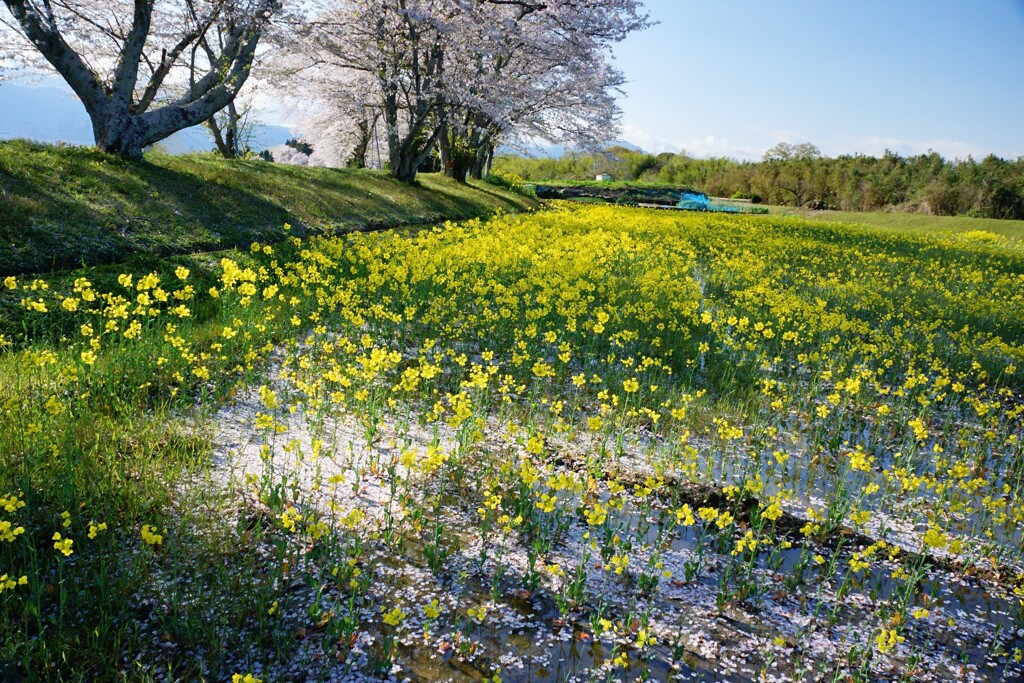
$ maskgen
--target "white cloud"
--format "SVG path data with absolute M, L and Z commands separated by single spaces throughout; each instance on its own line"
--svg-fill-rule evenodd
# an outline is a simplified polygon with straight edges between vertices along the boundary
M 744 160 L 752 159 L 758 156 L 751 148 L 745 145 L 739 144 L 728 138 L 721 138 L 711 135 L 704 138 L 692 140 L 682 146 L 689 156 L 701 158 L 714 157 L 726 157 Z
M 844 154 L 861 154 L 875 156 L 882 156 L 887 149 L 904 156 L 923 154 L 933 150 L 947 159 L 966 159 L 969 155 L 979 160 L 992 152 L 967 142 L 937 139 L 933 140 L 910 140 L 881 136 L 863 136 L 844 139 L 824 147 L 823 151 L 831 155 Z
M 670 152 L 677 153 L 683 150 L 689 155 L 695 157 L 729 157 L 741 159 L 751 159 L 758 156 L 750 147 L 736 143 L 730 139 L 709 135 L 702 138 L 695 138 L 688 141 L 672 141 L 657 137 L 640 128 L 625 123 L 622 128 L 622 139 L 643 149 L 648 152 L 656 154 L 664 152 Z
M 315 107 L 309 100 L 295 97 L 282 95 L 261 84 L 257 83 L 249 95 L 243 91 L 243 97 L 251 97 L 252 106 L 257 118 L 262 122 L 271 125 L 279 125 L 294 128 L 306 118 Z
M 625 124 L 622 130 L 622 139 L 652 153 L 687 151 L 688 155 L 699 158 L 716 157 L 729 157 L 741 160 L 760 160 L 765 150 L 781 141 L 797 143 L 807 141 L 808 137 L 791 130 L 774 130 L 766 132 L 756 128 L 746 128 L 742 141 L 710 135 L 689 140 L 666 140 L 635 126 Z M 979 161 L 991 152 L 1012 160 L 1019 155 L 1009 151 L 990 150 L 968 142 L 942 139 L 916 140 L 874 135 L 841 137 L 816 143 L 826 155 L 859 154 L 880 157 L 889 149 L 905 157 L 935 151 L 948 160 L 965 159 L 970 156 Z
M 637 146 L 648 152 L 656 154 L 664 152 L 669 152 L 678 153 L 682 147 L 681 144 L 656 137 L 639 128 L 625 123 L 622 127 L 622 133 L 621 138 L 627 142 Z
M 768 132 L 768 139 L 772 140 L 769 146 L 773 146 L 781 142 L 788 142 L 798 144 L 807 141 L 805 137 L 798 131 L 787 129 L 775 129 Z

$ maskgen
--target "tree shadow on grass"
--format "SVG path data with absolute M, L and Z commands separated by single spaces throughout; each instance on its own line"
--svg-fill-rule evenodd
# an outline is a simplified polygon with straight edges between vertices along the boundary
M 293 234 L 323 234 L 470 218 L 502 208 L 511 212 L 523 208 L 513 199 L 482 187 L 461 185 L 443 178 L 425 177 L 424 185 L 406 186 L 383 172 L 294 167 L 258 161 L 226 161 L 205 157 L 154 157 L 153 161 L 127 162 L 93 150 L 46 146 L 23 141 L 0 142 L 0 275 L 38 273 L 120 261 L 137 254 L 165 255 L 213 250 L 284 238 L 283 224 L 293 224 Z
M 281 206 L 251 192 L 205 181 L 200 177 L 145 162 L 128 163 L 98 154 L 80 151 L 66 160 L 60 159 L 58 176 L 38 167 L 16 176 L 0 166 L 0 197 L 4 197 L 4 210 L 0 212 L 0 271 L 2 275 L 48 271 L 109 262 L 142 252 L 165 254 L 226 247 L 279 229 L 290 214 Z

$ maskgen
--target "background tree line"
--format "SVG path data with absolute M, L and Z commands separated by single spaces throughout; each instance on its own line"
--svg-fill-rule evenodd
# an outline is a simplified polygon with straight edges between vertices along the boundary
M 397 178 L 410 183 L 427 163 L 460 181 L 487 174 L 498 145 L 519 147 L 538 139 L 592 149 L 615 135 L 621 113 L 615 98 L 625 78 L 612 62 L 611 46 L 651 24 L 640 0 L 210 0 L 4 0 L 0 6 L 0 73 L 59 75 L 81 101 L 91 119 L 96 147 L 126 159 L 139 159 L 147 148 L 185 128 L 205 124 L 222 155 L 232 158 L 244 150 L 244 128 L 252 107 L 238 99 L 249 84 L 267 85 L 269 94 L 301 104 L 308 115 L 303 137 L 338 165 L 364 166 L 370 146 L 383 147 L 382 161 Z
M 905 157 L 888 150 L 882 157 L 856 155 L 824 157 L 814 145 L 781 143 L 766 152 L 762 161 L 754 162 L 720 158 L 696 159 L 683 152 L 654 155 L 620 146 L 610 147 L 599 153 L 568 152 L 559 158 L 531 158 L 501 154 L 494 163 L 495 172 L 516 174 L 526 180 L 593 180 L 596 174 L 607 173 L 615 180 L 669 183 L 694 187 L 712 196 L 748 198 L 769 204 L 855 211 L 870 211 L 889 208 L 943 215 L 965 215 L 981 217 L 1024 219 L 1024 157 L 1013 161 L 990 155 L 981 160 L 947 160 L 935 152 Z

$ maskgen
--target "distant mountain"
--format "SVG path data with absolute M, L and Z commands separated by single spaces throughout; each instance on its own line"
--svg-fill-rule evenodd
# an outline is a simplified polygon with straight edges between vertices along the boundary
M 547 145 L 538 143 L 527 147 L 525 151 L 526 156 L 538 158 L 558 158 L 569 152 L 573 151 L 573 148 L 568 147 L 561 145 Z M 616 146 L 639 152 L 645 152 L 642 148 L 634 144 L 620 140 L 614 140 L 606 143 L 604 147 L 609 147 Z M 524 155 L 523 151 L 509 147 L 502 146 L 497 149 L 497 153 L 501 155 Z
M 197 126 L 180 131 L 159 143 L 171 154 L 179 154 L 213 149 L 214 143 L 204 127 Z M 256 126 L 249 144 L 251 149 L 258 151 L 283 143 L 294 136 L 293 132 L 288 127 L 276 125 L 265 125 L 261 124 Z
M 79 145 L 92 144 L 93 138 L 90 120 L 82 104 L 69 91 L 50 87 L 27 87 L 3 82 L 0 86 L 0 138 L 25 138 L 45 142 L 62 142 Z
M 606 146 L 610 147 L 613 146 L 621 147 L 632 151 L 644 153 L 648 151 L 632 143 L 622 140 L 617 140 L 615 141 L 609 142 Z
M 94 142 L 91 123 L 82 104 L 68 89 L 56 87 L 32 87 L 9 83 L 0 83 L 0 139 L 25 138 L 42 142 L 90 145 Z M 198 126 L 181 131 L 161 142 L 168 152 L 175 154 L 211 150 L 214 145 L 205 129 Z M 257 151 L 281 143 L 294 136 L 288 127 L 276 125 L 258 125 L 250 146 Z
M 33 87 L 11 83 L 0 83 L 0 139 L 23 138 L 52 143 L 61 142 L 78 145 L 91 145 L 93 141 L 91 122 L 82 105 L 68 88 L 44 86 Z M 160 143 L 169 153 L 178 154 L 213 149 L 213 141 L 203 128 L 198 126 L 178 132 Z M 289 127 L 278 125 L 258 125 L 250 145 L 253 150 L 260 150 L 282 144 L 295 135 Z M 558 158 L 572 149 L 565 146 L 536 143 L 526 149 L 528 156 Z M 620 146 L 636 151 L 645 151 L 634 144 L 620 140 L 609 141 L 606 146 Z M 508 147 L 499 147 L 498 154 L 522 154 L 522 152 Z

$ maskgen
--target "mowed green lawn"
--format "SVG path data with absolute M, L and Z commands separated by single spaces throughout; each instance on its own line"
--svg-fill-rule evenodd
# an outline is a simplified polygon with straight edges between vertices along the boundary
M 772 214 L 799 216 L 810 220 L 861 224 L 920 234 L 961 233 L 976 231 L 987 231 L 997 235 L 1016 240 L 1024 240 L 1024 221 L 987 218 L 975 218 L 963 216 L 938 216 L 916 213 L 879 211 L 873 212 L 819 211 L 781 206 L 768 207 Z

